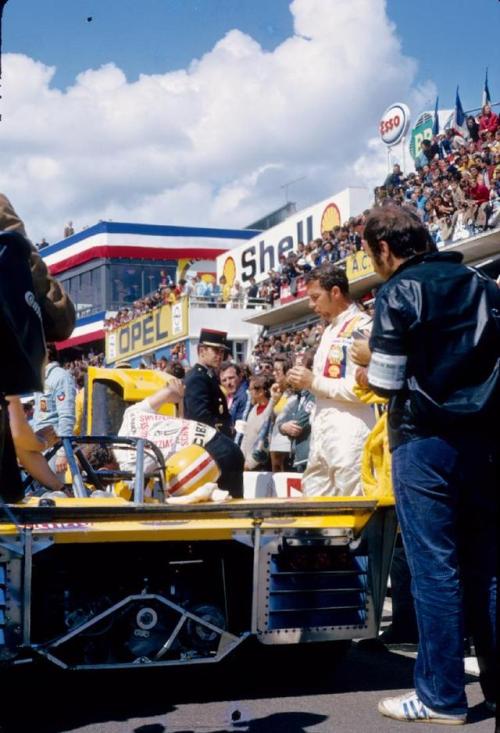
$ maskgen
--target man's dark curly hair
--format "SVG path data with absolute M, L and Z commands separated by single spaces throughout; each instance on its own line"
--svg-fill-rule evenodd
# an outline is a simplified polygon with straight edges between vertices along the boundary
M 405 259 L 435 249 L 435 246 L 427 229 L 416 213 L 403 206 L 389 205 L 381 207 L 374 207 L 368 216 L 365 225 L 363 236 L 376 260 L 380 255 L 381 250 L 380 241 L 386 241 L 392 254 L 398 258 Z

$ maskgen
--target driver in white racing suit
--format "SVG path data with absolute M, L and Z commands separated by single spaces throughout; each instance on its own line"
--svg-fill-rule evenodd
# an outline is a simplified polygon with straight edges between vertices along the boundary
M 375 422 L 375 415 L 372 407 L 360 401 L 354 392 L 356 364 L 352 360 L 349 352 L 354 338 L 367 338 L 371 327 L 371 317 L 363 311 L 350 299 L 348 282 L 345 271 L 329 263 L 325 263 L 311 271 L 306 278 L 307 289 L 311 307 L 316 313 L 329 321 L 316 353 L 312 371 L 302 366 L 296 366 L 288 372 L 288 380 L 294 388 L 310 390 L 316 396 L 316 407 L 311 418 L 312 426 L 309 459 L 302 480 L 302 489 L 305 496 L 322 495 L 362 495 L 360 471 L 362 449 L 367 437 Z

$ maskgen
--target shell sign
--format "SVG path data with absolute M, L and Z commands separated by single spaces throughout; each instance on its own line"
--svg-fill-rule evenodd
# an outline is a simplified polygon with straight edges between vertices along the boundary
M 237 279 L 244 287 L 252 277 L 258 284 L 268 278 L 270 270 L 278 268 L 281 256 L 286 258 L 291 252 L 297 252 L 299 243 L 307 243 L 347 221 L 350 216 L 358 214 L 371 206 L 371 194 L 366 188 L 349 188 L 290 216 L 286 220 L 271 228 L 260 233 L 230 252 L 217 257 L 217 279 L 224 275 L 230 285 Z
M 326 207 L 322 215 L 321 219 L 320 232 L 322 233 L 331 231 L 335 227 L 341 225 L 341 221 L 340 212 L 338 208 L 335 203 L 329 203 Z

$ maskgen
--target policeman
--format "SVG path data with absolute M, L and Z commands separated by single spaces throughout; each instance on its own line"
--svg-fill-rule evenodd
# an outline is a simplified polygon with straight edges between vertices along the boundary
M 188 373 L 185 379 L 184 410 L 184 417 L 215 427 L 219 433 L 211 440 L 212 454 L 221 469 L 225 484 L 219 483 L 220 487 L 229 491 L 233 497 L 243 497 L 243 475 L 244 457 L 238 446 L 232 442 L 233 434 L 232 423 L 225 396 L 220 386 L 216 372 L 220 367 L 224 355 L 228 349 L 226 332 L 207 329 L 201 329 L 198 348 L 198 362 Z
M 227 349 L 227 333 L 222 331 L 201 329 L 198 348 L 198 361 L 188 373 L 185 379 L 184 414 L 186 418 L 199 421 L 215 428 L 228 437 L 233 438 L 232 423 L 226 398 L 220 386 L 217 373 Z

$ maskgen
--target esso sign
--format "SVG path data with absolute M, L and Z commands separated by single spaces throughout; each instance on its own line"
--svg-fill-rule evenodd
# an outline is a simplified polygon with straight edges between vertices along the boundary
M 383 143 L 389 146 L 397 145 L 408 130 L 410 119 L 410 109 L 404 104 L 398 103 L 390 106 L 384 113 L 379 124 L 379 133 Z

